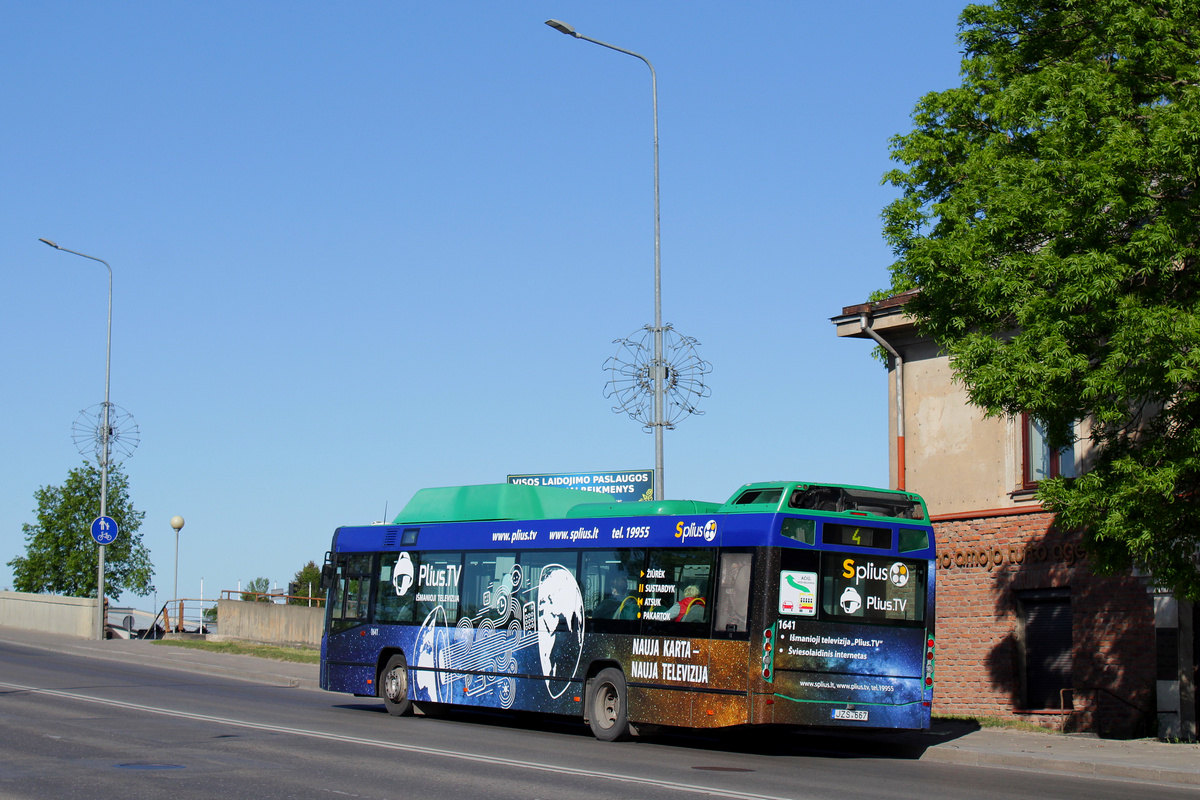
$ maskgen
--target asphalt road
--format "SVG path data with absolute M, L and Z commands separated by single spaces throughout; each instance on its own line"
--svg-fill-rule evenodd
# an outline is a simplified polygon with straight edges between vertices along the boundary
M 693 798 L 996 798 L 1196 798 L 1196 789 L 919 761 L 916 753 L 892 752 L 884 741 L 831 742 L 819 736 L 768 731 L 717 736 L 648 735 L 631 742 L 610 744 L 595 741 L 584 726 L 572 722 L 493 715 L 393 718 L 374 700 L 61 654 L 0 642 L 0 798 L 173 798 L 399 798 L 427 800 L 482 798 Z

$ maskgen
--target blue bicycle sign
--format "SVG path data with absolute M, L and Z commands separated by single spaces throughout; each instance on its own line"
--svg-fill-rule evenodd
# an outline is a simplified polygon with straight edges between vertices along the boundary
M 117 523 L 111 517 L 105 516 L 101 516 L 92 521 L 91 528 L 91 537 L 100 545 L 106 545 L 111 544 L 116 540 L 119 530 Z

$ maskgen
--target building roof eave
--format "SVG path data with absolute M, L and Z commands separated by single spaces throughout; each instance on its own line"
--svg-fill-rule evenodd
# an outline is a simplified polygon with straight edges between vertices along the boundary
M 861 327 L 860 321 L 864 313 L 871 318 L 872 326 L 878 330 L 890 330 L 894 332 L 915 329 L 915 323 L 904 309 L 909 300 L 918 293 L 920 289 L 914 289 L 877 301 L 863 303 L 844 307 L 841 314 L 829 319 L 836 325 L 838 337 L 857 338 L 871 338 Z

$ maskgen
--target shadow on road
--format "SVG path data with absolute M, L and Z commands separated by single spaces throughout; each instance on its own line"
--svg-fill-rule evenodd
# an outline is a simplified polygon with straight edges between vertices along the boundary
M 639 726 L 638 735 L 627 744 L 660 745 L 710 751 L 793 757 L 806 755 L 849 759 L 864 758 L 919 759 L 929 747 L 949 742 L 979 730 L 980 726 L 975 722 L 956 720 L 935 720 L 929 731 L 859 731 L 844 729 L 797 729 L 779 726 L 759 726 L 709 730 L 698 730 L 660 726 Z M 547 732 L 591 738 L 589 727 L 577 718 L 421 704 L 417 714 L 438 722 Z M 359 703 L 339 704 L 333 707 L 350 711 L 387 714 L 382 701 L 365 700 Z
M 787 757 L 806 756 L 852 759 L 860 758 L 919 759 L 929 747 L 945 743 L 979 730 L 978 723 L 963 721 L 935 721 L 930 731 L 859 731 L 843 729 L 803 729 L 769 726 L 761 726 L 703 731 L 664 728 L 646 729 L 638 739 L 649 743 L 653 742 L 713 751 Z

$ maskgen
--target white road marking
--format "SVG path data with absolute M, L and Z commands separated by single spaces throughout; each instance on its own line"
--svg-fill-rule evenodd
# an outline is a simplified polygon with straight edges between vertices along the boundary
M 610 780 L 739 800 L 803 800 L 796 796 L 785 797 L 748 793 L 703 786 L 524 761 L 513 760 L 458 751 L 443 750 L 419 746 L 248 721 L 153 707 L 140 704 L 88 696 L 79 693 L 0 682 L 0 687 L 37 694 L 64 698 L 171 717 L 233 726 L 250 729 L 415 753 L 499 766 L 506 766 L 565 775 Z

